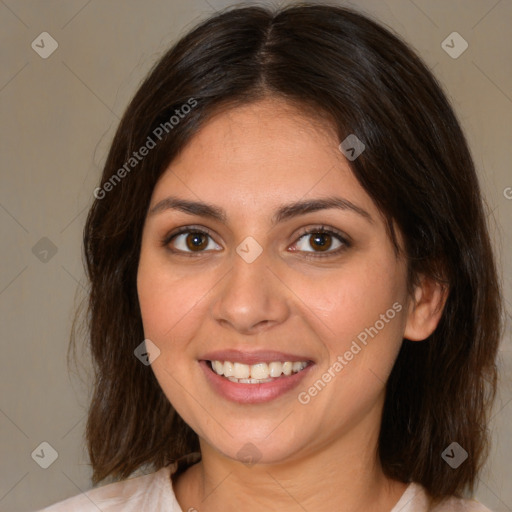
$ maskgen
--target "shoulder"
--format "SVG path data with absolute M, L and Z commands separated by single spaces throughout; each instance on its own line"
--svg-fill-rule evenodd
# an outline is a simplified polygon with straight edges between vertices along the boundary
M 429 508 L 429 501 L 428 496 L 423 486 L 416 483 L 411 483 L 391 512 L 492 512 L 486 507 L 475 500 L 463 499 L 454 497 L 448 498 L 444 500 L 432 509 Z
M 131 478 L 92 489 L 76 496 L 72 497 L 43 509 L 38 512 L 96 512 L 100 511 L 105 512 L 139 512 L 143 510 L 174 512 L 181 512 L 173 491 L 170 476 L 175 466 L 169 465 L 153 473 Z

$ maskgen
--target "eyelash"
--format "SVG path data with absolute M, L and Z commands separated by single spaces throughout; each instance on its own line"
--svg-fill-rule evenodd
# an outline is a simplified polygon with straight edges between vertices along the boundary
M 319 258 L 339 255 L 347 249 L 351 247 L 351 243 L 348 239 L 347 236 L 334 229 L 323 226 L 317 226 L 319 227 L 310 228 L 303 230 L 298 236 L 296 243 L 305 236 L 316 234 L 327 234 L 337 239 L 342 245 L 335 250 L 323 252 L 309 251 L 305 252 L 305 257 L 312 258 Z
M 301 251 L 299 250 L 295 251 L 305 253 L 304 257 L 309 258 L 320 258 L 336 256 L 351 247 L 351 243 L 345 235 L 338 231 L 324 226 L 319 226 L 312 228 L 306 229 L 299 234 L 294 244 L 298 242 L 302 238 L 307 235 L 320 234 L 327 234 L 337 239 L 342 245 L 338 248 L 332 251 L 321 252 L 319 251 Z M 163 238 L 161 242 L 162 246 L 168 248 L 171 252 L 180 254 L 191 257 L 200 256 L 204 251 L 184 251 L 170 248 L 169 245 L 175 238 L 182 234 L 189 233 L 195 233 L 209 236 L 213 241 L 213 234 L 206 228 L 191 226 L 185 226 L 178 231 L 170 233 Z

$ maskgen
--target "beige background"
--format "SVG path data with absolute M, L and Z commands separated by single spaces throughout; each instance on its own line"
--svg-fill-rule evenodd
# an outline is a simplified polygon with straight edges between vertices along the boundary
M 218 9 L 232 4 L 228 0 L 72 1 L 0 0 L 0 117 L 1 178 L 0 205 L 1 243 L 0 306 L 2 329 L 0 424 L 0 511 L 32 511 L 90 488 L 88 460 L 82 440 L 87 404 L 87 360 L 84 355 L 83 381 L 65 367 L 72 314 L 82 289 L 81 232 L 108 146 L 124 108 L 148 70 L 168 46 L 196 23 Z M 510 170 L 510 138 L 512 131 L 512 1 L 370 0 L 342 4 L 355 6 L 393 28 L 417 49 L 445 87 L 466 130 L 495 226 L 493 230 L 502 263 L 504 288 L 508 303 L 508 326 L 501 352 L 502 383 L 492 423 L 494 442 L 492 456 L 479 483 L 477 497 L 495 512 L 512 511 L 511 458 L 512 390 L 511 383 L 512 223 L 512 174 Z M 470 44 L 461 56 L 454 60 L 440 47 L 443 40 L 455 30 Z M 58 42 L 58 49 L 47 59 L 41 58 L 30 46 L 40 33 L 47 32 Z M 57 451 L 58 459 L 47 469 L 42 469 L 30 455 L 45 441 Z

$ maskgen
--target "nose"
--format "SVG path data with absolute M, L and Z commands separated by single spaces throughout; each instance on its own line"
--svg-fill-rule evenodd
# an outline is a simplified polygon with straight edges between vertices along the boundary
M 234 330 L 242 334 L 255 334 L 282 323 L 289 317 L 289 295 L 288 290 L 281 280 L 277 277 L 277 271 L 271 267 L 271 263 L 264 252 L 256 260 L 249 263 L 236 253 L 233 254 L 233 266 L 218 286 L 212 305 L 212 314 L 215 320 L 223 326 Z

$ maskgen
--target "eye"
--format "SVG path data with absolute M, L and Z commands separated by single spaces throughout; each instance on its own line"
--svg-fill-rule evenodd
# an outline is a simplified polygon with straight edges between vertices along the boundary
M 333 230 L 322 227 L 320 228 L 314 228 L 310 229 L 301 235 L 295 244 L 293 250 L 320 254 L 311 254 L 310 256 L 318 257 L 337 254 L 350 246 L 350 244 L 346 238 L 340 233 L 336 232 Z
M 205 252 L 207 250 L 218 250 L 222 249 L 219 245 L 214 242 L 211 236 L 208 232 L 201 230 L 188 227 L 183 229 L 176 233 L 171 234 L 164 238 L 162 242 L 163 246 L 170 246 L 170 250 L 174 252 L 195 253 Z

